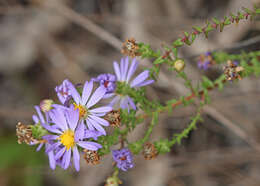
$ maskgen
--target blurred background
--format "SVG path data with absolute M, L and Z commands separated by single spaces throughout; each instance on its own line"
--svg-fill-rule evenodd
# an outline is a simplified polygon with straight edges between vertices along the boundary
M 88 166 L 82 159 L 81 170 L 78 174 L 72 169 L 65 171 L 58 168 L 54 171 L 49 168 L 47 158 L 42 151 L 37 153 L 34 146 L 18 145 L 15 133 L 15 126 L 18 121 L 28 124 L 32 122 L 31 117 L 34 111 L 33 105 L 38 105 L 41 99 L 48 98 L 57 99 L 53 88 L 67 78 L 76 83 L 81 83 L 100 73 L 113 73 L 112 63 L 124 56 L 120 53 L 121 43 L 127 38 L 133 37 L 139 42 L 149 43 L 155 49 L 162 49 L 162 45 L 168 45 L 178 37 L 182 36 L 184 31 L 191 31 L 191 26 L 203 26 L 206 20 L 215 17 L 221 19 L 231 12 L 235 13 L 243 7 L 252 8 L 254 4 L 259 4 L 260 0 L 79 0 L 0 0 L 0 181 L 0 186 L 53 186 L 66 185 L 89 186 L 103 186 L 107 176 L 112 175 L 112 159 L 110 155 L 104 157 L 100 165 L 94 166 Z M 198 124 L 198 129 L 192 133 L 180 146 L 174 146 L 171 153 L 161 155 L 155 160 L 145 161 L 141 155 L 135 157 L 135 167 L 126 173 L 119 173 L 124 186 L 260 186 L 260 114 L 260 80 L 254 77 L 243 79 L 238 83 L 228 83 L 223 92 L 211 91 L 212 104 L 204 109 L 203 116 L 204 122 Z M 205 52 L 217 50 L 238 53 L 242 51 L 260 50 L 260 23 L 258 18 L 253 21 L 243 21 L 237 25 L 233 24 L 225 29 L 223 33 L 215 32 L 209 34 L 209 39 L 200 36 L 192 46 L 182 48 L 180 54 L 186 60 L 187 66 L 185 70 L 192 79 L 194 84 L 198 83 L 202 74 L 214 80 L 221 72 L 222 67 L 217 67 L 206 72 L 196 69 L 197 56 Z M 158 99 L 162 102 L 188 93 L 181 80 L 177 79 L 174 73 L 169 72 L 163 68 L 158 82 L 148 88 L 148 99 Z M 162 137 L 170 137 L 174 132 L 179 132 L 187 126 L 189 119 L 195 112 L 195 106 L 176 109 L 170 118 L 167 114 L 160 115 L 160 121 L 153 133 L 152 139 L 157 140 Z M 134 133 L 129 136 L 129 141 L 134 140 L 143 135 L 148 123 L 139 126 Z M 140 69 L 151 66 L 151 62 L 147 60 L 142 60 Z

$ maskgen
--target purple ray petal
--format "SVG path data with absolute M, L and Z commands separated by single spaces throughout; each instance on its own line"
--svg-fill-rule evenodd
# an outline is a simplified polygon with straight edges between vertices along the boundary
M 68 110 L 70 108 L 63 106 L 65 105 L 53 104 L 52 103 L 52 107 L 55 108 L 63 110 Z
M 129 98 L 127 98 L 130 105 L 135 111 L 136 109 L 136 107 L 132 99 L 132 97 L 131 99 L 128 95 L 127 97 Z
M 112 110 L 112 107 L 108 106 L 102 106 L 104 107 L 100 107 L 90 110 L 89 111 L 89 112 L 94 113 L 103 113 L 106 112 L 104 113 L 109 112 Z
M 92 139 L 97 140 L 98 137 L 104 135 L 102 133 L 96 130 L 85 130 L 85 134 L 84 138 L 94 138 Z
M 46 115 L 45 119 L 46 117 L 46 123 L 50 123 L 51 120 L 50 119 L 49 113 L 52 111 L 48 111 L 47 113 L 46 111 L 45 117 Z
M 77 172 L 78 171 L 80 170 L 80 157 L 78 149 L 75 145 L 73 148 L 73 156 L 74 166 Z
M 89 130 L 95 130 L 91 122 L 91 120 L 90 122 L 88 118 L 87 121 L 86 119 L 87 125 Z
M 116 98 L 115 96 L 109 104 L 109 106 L 113 107 L 116 103 L 117 102 L 119 101 L 120 97 L 121 96 L 116 96 Z
M 121 98 L 120 105 L 121 108 L 124 109 L 128 108 L 128 101 L 127 97 L 123 97 L 125 98 Z
M 125 80 L 123 78 L 124 76 L 124 72 L 123 74 L 124 70 L 124 63 L 125 65 L 124 60 L 122 57 L 120 63 L 120 67 L 121 81 Z
M 93 115 L 100 117 L 102 117 L 106 115 L 106 113 L 90 113 Z
M 48 153 L 49 161 L 50 168 L 53 170 L 56 168 L 56 160 L 54 158 L 54 152 L 52 151 Z
M 56 109 L 54 110 L 49 114 L 52 121 L 59 127 L 64 131 L 68 129 L 68 127 L 66 119 L 64 114 L 64 110 L 60 109 Z
M 43 144 L 44 143 L 39 143 L 41 144 L 37 147 L 36 151 L 38 151 L 42 148 Z
M 64 153 L 64 157 L 62 158 L 65 158 L 64 163 L 64 169 L 67 169 L 69 167 L 71 158 L 71 148 Z
M 54 159 L 55 157 L 55 161 L 56 160 L 60 159 L 65 152 L 66 151 L 66 147 L 62 147 L 64 148 L 59 149 L 55 155 Z
M 136 59 L 135 57 L 132 61 L 132 62 L 127 75 L 126 82 L 128 82 L 131 78 L 132 76 L 135 72 L 138 66 L 138 61 L 137 63 Z
M 136 87 L 140 87 L 148 85 L 154 83 L 154 80 L 147 80 L 135 86 Z
M 81 121 L 77 128 L 76 127 L 75 136 L 75 140 L 76 142 L 84 138 L 85 132 L 85 128 L 84 121 Z
M 35 106 L 35 108 L 39 117 L 39 118 L 41 122 L 41 123 L 45 123 L 45 120 L 43 116 L 39 106 Z
M 77 143 L 79 144 L 78 145 L 82 147 L 83 148 L 90 150 L 94 150 L 95 151 L 102 147 L 100 144 L 92 142 L 81 141 Z
M 44 124 L 41 124 L 43 128 L 44 128 L 49 131 L 53 133 L 56 133 L 61 134 L 62 132 L 55 127 L 53 126 L 48 125 L 43 123 Z
M 41 138 L 44 139 L 48 141 L 53 140 L 55 140 L 60 137 L 56 135 L 46 135 Z
M 107 99 L 112 97 L 116 94 L 114 93 L 108 93 L 104 95 L 103 98 L 103 99 Z
M 93 89 L 93 81 L 90 81 L 89 84 L 86 80 L 84 87 L 83 86 L 82 99 L 82 105 L 85 105 L 87 102 L 90 96 Z
M 123 71 L 121 73 L 122 77 L 122 81 L 125 81 L 126 80 L 128 67 L 129 62 L 129 58 L 127 56 L 124 60 Z
M 39 123 L 39 120 L 37 116 L 35 115 L 33 115 L 32 118 L 35 123 Z
M 106 120 L 96 116 L 92 115 L 89 116 L 89 117 L 99 123 L 104 126 L 109 126 L 109 122 Z
M 81 100 L 81 99 L 80 95 L 73 84 L 70 84 L 69 87 L 71 94 L 71 95 L 76 103 L 76 104 L 80 104 Z
M 106 132 L 101 125 L 98 124 L 97 121 L 90 118 L 88 118 L 88 120 L 92 126 L 104 135 L 106 135 Z
M 120 81 L 121 79 L 121 75 L 118 63 L 116 62 L 114 62 L 113 65 L 115 73 L 117 77 L 117 80 Z
M 47 148 L 46 146 L 46 151 L 44 152 L 49 153 L 51 151 L 52 151 L 57 148 L 57 147 L 61 145 L 61 143 L 60 142 L 56 142 L 56 143 L 49 145 L 48 146 Z
M 78 123 L 79 117 L 79 112 L 78 108 L 77 110 L 72 109 L 74 110 L 70 110 L 64 113 L 66 113 L 66 118 L 68 123 L 71 130 L 74 131 Z
M 150 71 L 146 70 L 144 71 L 140 74 L 131 82 L 130 86 L 133 87 L 141 83 L 149 77 L 149 72 Z
M 104 95 L 105 95 L 106 91 L 106 89 L 102 86 L 101 86 L 97 88 L 91 97 L 87 104 L 87 108 L 89 108 L 94 105 L 101 100 Z

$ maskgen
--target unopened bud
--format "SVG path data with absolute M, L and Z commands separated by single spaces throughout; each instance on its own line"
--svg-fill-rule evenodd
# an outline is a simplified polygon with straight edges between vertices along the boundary
M 112 176 L 107 178 L 105 186 L 119 186 L 119 184 L 122 184 L 122 181 L 120 180 L 119 179 L 117 176 Z
M 40 108 L 43 112 L 47 112 L 51 110 L 52 108 L 52 104 L 54 103 L 53 100 L 49 99 L 45 99 L 41 101 L 40 104 Z
M 177 69 L 175 70 L 179 72 L 182 71 L 185 67 L 185 62 L 182 60 L 180 59 L 174 62 L 174 68 Z

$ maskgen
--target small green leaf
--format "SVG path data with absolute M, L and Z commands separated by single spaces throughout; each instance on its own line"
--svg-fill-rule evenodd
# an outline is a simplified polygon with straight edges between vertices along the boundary
M 164 62 L 165 61 L 162 57 L 161 55 L 160 57 L 156 59 L 153 63 L 154 64 L 160 64 Z
M 220 23 L 220 21 L 218 19 L 214 18 L 212 18 L 212 20 L 215 24 L 219 25 Z
M 201 33 L 203 32 L 202 28 L 197 26 L 193 26 L 192 28 L 197 31 Z
M 181 40 L 180 38 L 178 39 L 175 41 L 174 40 L 173 46 L 175 47 L 179 47 L 183 45 L 184 44 Z
M 174 47 L 173 46 L 172 50 L 175 57 L 176 58 L 178 58 L 178 48 Z

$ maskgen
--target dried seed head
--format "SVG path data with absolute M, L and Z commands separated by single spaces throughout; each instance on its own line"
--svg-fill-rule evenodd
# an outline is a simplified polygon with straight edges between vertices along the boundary
M 37 140 L 35 139 L 34 139 L 32 135 L 32 131 L 30 127 L 25 125 L 20 122 L 16 125 L 16 134 L 18 138 L 18 142 L 19 144 L 23 143 L 23 142 L 27 144 L 32 144 L 30 143 Z
M 155 147 L 154 144 L 150 143 L 146 143 L 143 148 L 143 153 L 144 157 L 146 160 L 150 160 L 156 158 L 158 154 L 158 152 Z
M 242 78 L 240 74 L 244 69 L 243 67 L 239 66 L 238 66 L 236 62 L 233 62 L 230 60 L 227 61 L 227 66 L 224 67 L 224 73 L 226 77 L 227 80 L 231 81 L 237 79 L 241 80 Z
M 126 55 L 132 57 L 140 56 L 140 53 L 138 52 L 139 48 L 138 44 L 137 44 L 135 39 L 133 38 L 129 38 L 131 39 L 126 39 L 126 40 L 123 44 L 123 46 L 121 52 Z
M 85 149 L 83 150 L 84 154 L 84 158 L 88 164 L 96 165 L 100 163 L 100 157 L 97 152 L 98 151 L 94 151 Z
M 113 110 L 109 112 L 105 115 L 104 119 L 108 121 L 109 122 L 111 126 L 115 127 L 119 127 L 121 122 L 120 113 L 120 111 L 118 110 Z

